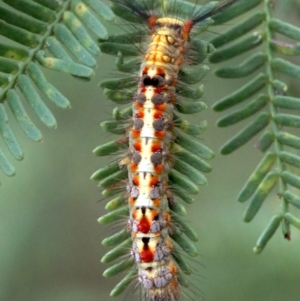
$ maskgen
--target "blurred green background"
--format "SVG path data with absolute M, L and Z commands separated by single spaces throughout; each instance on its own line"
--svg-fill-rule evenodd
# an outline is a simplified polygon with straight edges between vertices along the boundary
M 16 163 L 10 154 L 6 153 L 17 169 L 17 175 L 12 178 L 1 177 L 0 220 L 0 301 L 108 301 L 110 291 L 117 282 L 118 278 L 105 279 L 101 276 L 106 266 L 100 263 L 100 258 L 109 250 L 101 245 L 102 239 L 115 232 L 113 228 L 97 224 L 97 218 L 105 213 L 105 202 L 99 202 L 101 194 L 96 182 L 90 180 L 91 174 L 107 162 L 107 158 L 96 158 L 91 151 L 97 146 L 113 138 L 99 128 L 99 122 L 109 119 L 114 105 L 103 97 L 102 92 L 97 85 L 100 80 L 115 75 L 114 58 L 103 55 L 99 58 L 95 78 L 88 84 L 62 74 L 53 72 L 46 73 L 49 80 L 71 100 L 72 109 L 65 111 L 55 108 L 52 103 L 46 102 L 55 114 L 58 124 L 58 130 L 47 130 L 32 113 L 29 114 L 45 135 L 43 143 L 38 145 L 28 140 L 15 123 L 13 116 L 9 115 L 10 122 L 25 153 L 25 161 Z M 195 285 L 199 287 L 208 301 L 299 301 L 299 260 L 300 232 L 292 228 L 292 241 L 286 242 L 279 230 L 260 256 L 251 252 L 257 238 L 278 208 L 280 203 L 275 195 L 269 197 L 251 224 L 244 224 L 241 217 L 247 205 L 237 203 L 236 196 L 246 180 L 261 158 L 261 154 L 253 147 L 257 138 L 230 156 L 222 156 L 217 153 L 219 147 L 248 121 L 226 129 L 217 129 L 214 122 L 221 116 L 209 109 L 191 118 L 195 123 L 206 118 L 210 127 L 201 137 L 206 145 L 216 151 L 216 158 L 212 161 L 213 171 L 207 176 L 209 185 L 202 188 L 194 204 L 190 206 L 186 220 L 198 231 L 200 239 L 197 245 L 200 255 L 196 267 L 198 275 Z M 210 75 L 205 80 L 205 100 L 209 106 L 242 82 L 219 80 Z M 114 300 L 128 300 L 124 294 Z M 30 108 L 24 104 L 30 113 Z

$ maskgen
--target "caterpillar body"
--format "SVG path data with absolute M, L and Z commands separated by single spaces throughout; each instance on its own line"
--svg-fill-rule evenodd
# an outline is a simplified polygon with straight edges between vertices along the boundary
M 181 275 L 191 273 L 191 269 L 178 250 L 180 248 L 191 256 L 197 255 L 197 250 L 189 240 L 197 241 L 196 232 L 181 220 L 180 215 L 185 213 L 184 207 L 176 197 L 189 204 L 193 201 L 188 194 L 198 194 L 197 184 L 205 184 L 206 180 L 202 173 L 210 171 L 210 167 L 205 160 L 213 158 L 213 152 L 201 143 L 195 140 L 194 136 L 203 132 L 203 125 L 191 125 L 177 113 L 191 114 L 202 110 L 206 105 L 198 99 L 202 96 L 202 87 L 194 89 L 187 85 L 200 82 L 207 70 L 205 66 L 195 67 L 197 72 L 187 72 L 187 65 L 197 66 L 201 64 L 211 49 L 210 44 L 194 36 L 193 30 L 204 31 L 212 21 L 210 17 L 228 8 L 238 0 L 233 0 L 220 4 L 212 2 L 202 6 L 180 1 L 133 1 L 121 0 L 112 2 L 115 13 L 129 21 L 138 19 L 144 21 L 148 28 L 148 36 L 137 31 L 131 34 L 113 36 L 101 44 L 102 51 L 114 54 L 118 53 L 117 66 L 120 71 L 127 72 L 137 71 L 137 64 L 132 59 L 124 63 L 123 55 L 133 56 L 139 54 L 137 50 L 142 45 L 146 45 L 144 54 L 140 60 L 137 80 L 129 76 L 125 79 L 107 80 L 101 83 L 107 97 L 118 103 L 132 102 L 132 106 L 123 110 L 115 109 L 113 113 L 114 120 L 102 123 L 102 127 L 113 133 L 123 133 L 125 137 L 98 147 L 94 152 L 98 155 L 108 155 L 127 148 L 126 156 L 97 171 L 92 177 L 99 181 L 105 196 L 116 196 L 105 207 L 112 212 L 98 219 L 102 224 L 128 217 L 128 229 L 124 229 L 103 241 L 103 245 L 116 247 L 102 258 L 102 262 L 110 262 L 123 256 L 128 256 L 105 271 L 104 276 L 112 276 L 133 266 L 131 271 L 116 287 L 110 295 L 118 295 L 134 279 L 138 279 L 145 299 L 151 301 L 177 301 L 182 296 L 180 286 L 187 286 L 188 282 Z M 122 122 L 127 119 L 131 119 L 130 126 L 125 127 Z M 127 193 L 124 192 L 124 180 L 127 184 Z M 132 48 L 128 41 L 136 43 Z M 188 102 L 185 98 L 190 98 L 193 102 Z

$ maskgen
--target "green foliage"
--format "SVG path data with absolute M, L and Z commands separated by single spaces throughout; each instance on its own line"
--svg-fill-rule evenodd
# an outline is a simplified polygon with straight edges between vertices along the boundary
M 300 67 L 291 61 L 290 57 L 300 55 L 300 28 L 272 16 L 273 1 L 252 0 L 254 1 L 240 1 L 235 7 L 229 8 L 225 14 L 216 20 L 216 24 L 221 21 L 229 21 L 247 11 L 244 7 L 258 6 L 258 8 L 237 24 L 222 35 L 215 37 L 210 41 L 217 49 L 210 58 L 211 63 L 219 63 L 236 57 L 252 49 L 257 49 L 256 52 L 236 67 L 223 67 L 216 70 L 216 76 L 227 79 L 248 77 L 248 82 L 237 90 L 215 103 L 214 107 L 215 111 L 224 111 L 244 102 L 243 106 L 219 119 L 218 126 L 226 127 L 251 117 L 254 119 L 221 148 L 221 153 L 229 154 L 246 143 L 264 129 L 257 146 L 264 155 L 260 163 L 254 171 L 238 196 L 238 201 L 244 202 L 250 199 L 250 203 L 247 208 L 244 215 L 244 221 L 250 223 L 275 186 L 278 198 L 281 202 L 281 208 L 268 225 L 257 242 L 253 252 L 260 253 L 281 223 L 284 237 L 290 240 L 290 224 L 299 228 L 300 221 L 288 211 L 290 205 L 300 208 L 300 198 L 293 192 L 295 188 L 300 189 L 300 178 L 297 171 L 293 167 L 300 168 L 300 156 L 294 153 L 295 149 L 299 149 L 299 138 L 289 133 L 287 128 L 300 128 L 300 118 L 292 112 L 300 109 L 300 98 L 287 95 L 288 85 L 280 79 L 285 75 L 287 80 L 289 76 L 300 80 Z M 292 1 L 285 1 L 286 9 Z
M 99 20 L 99 16 L 112 21 L 114 16 L 111 10 L 98 0 L 66 0 L 62 1 L 50 0 L 0 0 L 0 37 L 4 37 L 0 41 L 0 131 L 5 143 L 16 160 L 23 160 L 23 153 L 8 122 L 5 105 L 6 102 L 22 129 L 29 138 L 38 142 L 42 140 L 42 135 L 40 131 L 31 121 L 22 103 L 24 97 L 35 113 L 39 117 L 43 124 L 50 128 L 56 128 L 56 122 L 55 118 L 42 99 L 39 93 L 42 93 L 59 107 L 64 108 L 70 107 L 70 102 L 57 89 L 48 82 L 43 73 L 43 67 L 48 69 L 65 72 L 79 78 L 89 80 L 94 73 L 93 68 L 97 65 L 94 56 L 100 54 L 100 49 L 89 32 L 101 39 L 107 39 L 107 31 Z M 11 176 L 15 174 L 15 169 L 9 161 L 3 151 L 0 148 L 0 167 L 6 175 Z

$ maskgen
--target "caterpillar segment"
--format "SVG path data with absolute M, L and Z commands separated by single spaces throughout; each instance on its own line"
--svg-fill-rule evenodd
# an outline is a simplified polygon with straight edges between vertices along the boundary
M 124 10 L 124 18 L 128 21 L 137 16 L 146 20 L 150 32 L 144 34 L 145 39 L 140 41 L 141 45 L 147 44 L 145 52 L 141 59 L 135 91 L 131 90 L 130 78 L 107 80 L 101 83 L 107 97 L 118 103 L 132 102 L 132 106 L 121 110 L 115 108 L 112 121 L 102 123 L 102 127 L 112 133 L 124 134 L 125 138 L 118 139 L 97 148 L 94 152 L 100 156 L 116 153 L 127 148 L 127 154 L 118 164 L 114 162 L 94 173 L 92 179 L 100 180 L 100 184 L 104 189 L 103 194 L 115 197 L 105 206 L 110 212 L 99 219 L 100 223 L 110 223 L 128 216 L 128 227 L 105 239 L 103 244 L 114 248 L 102 258 L 102 262 L 111 262 L 129 253 L 131 260 L 127 258 L 107 269 L 103 275 L 112 276 L 134 266 L 110 294 L 114 296 L 120 294 L 135 278 L 140 284 L 146 301 L 178 301 L 182 294 L 180 284 L 189 285 L 180 275 L 189 275 L 192 269 L 180 253 L 179 247 L 190 256 L 197 256 L 197 250 L 191 241 L 197 241 L 197 234 L 182 220 L 181 215 L 185 215 L 186 211 L 181 201 L 189 204 L 194 201 L 188 194 L 198 194 L 198 184 L 207 184 L 202 172 L 209 172 L 211 168 L 205 161 L 213 157 L 213 152 L 195 139 L 195 135 L 202 133 L 205 126 L 192 125 L 181 117 L 181 113 L 189 114 L 202 110 L 206 106 L 198 100 L 202 95 L 198 89 L 187 85 L 189 74 L 185 69 L 188 64 L 198 68 L 212 48 L 208 44 L 190 33 L 197 23 L 199 33 L 203 21 L 203 30 L 207 28 L 207 18 L 234 3 L 230 1 L 220 5 L 216 3 L 205 8 L 195 5 L 192 10 L 202 12 L 189 19 L 171 14 L 168 18 L 168 11 L 164 11 L 161 17 L 152 15 L 149 9 L 141 6 L 147 4 L 145 0 L 137 5 L 133 2 L 121 1 L 114 1 L 114 9 L 122 17 L 120 11 Z M 126 35 L 116 35 L 100 44 L 102 51 L 112 54 L 122 50 L 120 46 Z M 135 72 L 137 65 L 132 59 L 125 61 L 122 54 L 118 52 L 117 67 L 122 72 Z M 127 195 L 119 193 L 118 184 L 123 183 L 127 176 Z M 130 128 L 122 127 L 122 121 L 131 118 Z M 193 45 L 200 46 L 202 53 L 194 55 Z M 190 4 L 177 0 L 177 5 L 186 9 Z M 198 83 L 203 76 L 193 77 L 193 83 Z M 136 51 L 127 49 L 130 57 L 136 55 Z M 120 98 L 122 87 L 126 90 L 125 96 Z M 125 8 L 129 8 L 133 15 L 128 14 Z M 195 103 L 188 102 L 186 98 L 191 98 Z M 152 1 L 152 6 L 159 1 Z

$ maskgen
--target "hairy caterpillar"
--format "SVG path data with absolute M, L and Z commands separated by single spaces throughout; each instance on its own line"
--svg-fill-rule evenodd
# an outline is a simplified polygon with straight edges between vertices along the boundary
M 126 135 L 122 138 L 99 147 L 94 151 L 98 155 L 109 155 L 127 149 L 126 155 L 118 162 L 114 162 L 96 172 L 92 177 L 100 182 L 104 196 L 115 196 L 105 207 L 112 211 L 98 220 L 106 224 L 129 216 L 128 227 L 102 241 L 104 245 L 116 247 L 102 258 L 102 262 L 110 262 L 123 256 L 128 256 L 105 271 L 105 276 L 113 276 L 133 266 L 131 270 L 110 294 L 117 295 L 134 279 L 138 279 L 145 299 L 151 301 L 179 300 L 181 296 L 180 285 L 189 286 L 182 274 L 191 274 L 191 268 L 179 252 L 179 246 L 190 256 L 197 256 L 197 250 L 189 240 L 197 241 L 197 234 L 179 218 L 186 211 L 176 197 L 189 204 L 194 200 L 187 194 L 198 194 L 197 184 L 205 184 L 206 180 L 202 173 L 211 170 L 205 160 L 213 158 L 213 152 L 193 137 L 203 132 L 203 125 L 191 125 L 177 113 L 190 114 L 198 112 L 205 108 L 205 104 L 198 99 L 202 96 L 202 87 L 194 89 L 188 85 L 199 83 L 206 73 L 207 67 L 199 66 L 211 50 L 210 44 L 196 37 L 196 33 L 203 31 L 212 23 L 211 17 L 233 5 L 237 0 L 227 1 L 223 3 L 211 2 L 203 6 L 190 4 L 182 1 L 142 1 L 114 0 L 113 5 L 114 12 L 127 21 L 143 21 L 147 26 L 147 33 L 136 30 L 132 33 L 113 36 L 107 41 L 101 44 L 102 51 L 118 55 L 117 66 L 119 71 L 130 73 L 136 72 L 139 76 L 135 77 L 129 75 L 122 79 L 104 81 L 100 84 L 105 90 L 106 97 L 120 104 L 133 102 L 132 106 L 121 111 L 117 107 L 113 113 L 114 120 L 102 123 L 102 127 L 111 133 Z M 140 48 L 144 48 L 144 54 L 140 61 L 130 59 L 124 63 L 123 56 L 140 56 Z M 187 66 L 194 66 L 196 71 L 190 71 Z M 125 120 L 131 120 L 128 126 L 123 125 Z M 127 185 L 127 192 L 124 191 L 125 181 Z

